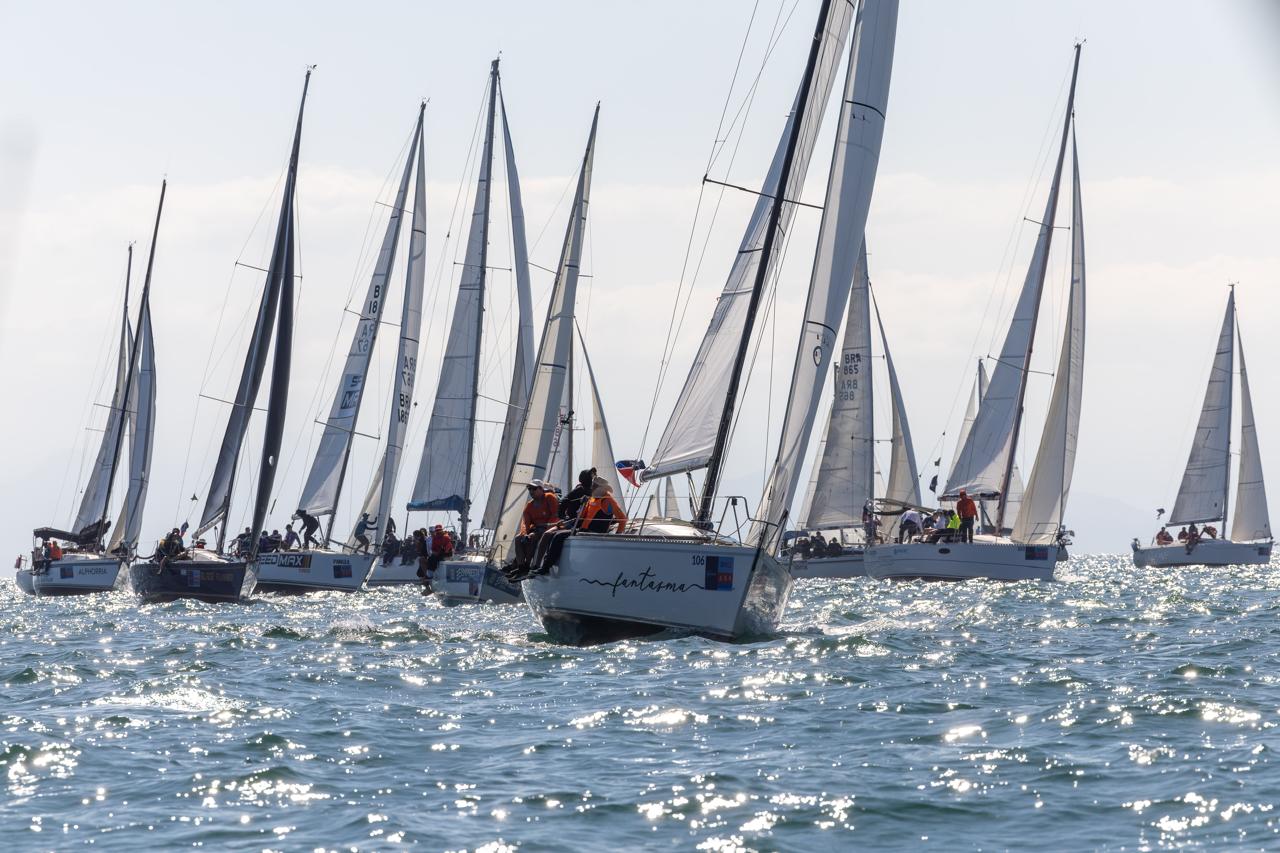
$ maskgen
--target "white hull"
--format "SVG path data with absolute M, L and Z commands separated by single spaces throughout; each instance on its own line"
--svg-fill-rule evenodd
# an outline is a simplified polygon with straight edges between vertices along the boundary
M 721 639 L 735 639 L 774 631 L 782 616 L 792 582 L 790 574 L 771 554 L 742 545 L 698 536 L 692 527 L 680 525 L 681 538 L 581 533 L 568 539 L 557 565 L 546 575 L 534 575 L 523 582 L 525 600 L 550 635 L 569 643 L 603 642 L 675 629 Z
M 1203 539 L 1189 551 L 1184 544 L 1145 547 L 1133 544 L 1133 561 L 1137 567 L 1150 568 L 1162 568 L 1180 566 L 1207 566 L 1264 565 L 1270 562 L 1273 542 L 1240 543 L 1218 539 Z
M 34 580 L 32 570 L 27 568 L 17 570 L 15 577 L 15 582 L 19 589 L 25 593 L 35 595 Z
M 60 560 L 52 562 L 45 569 L 32 573 L 33 593 L 42 596 L 74 595 L 110 592 L 124 579 L 120 573 L 122 561 L 115 557 L 104 557 L 94 554 L 69 554 Z
M 483 556 L 443 561 L 437 568 L 431 590 L 445 606 L 468 604 L 517 604 L 523 600 L 520 585 L 507 581 L 504 575 Z
M 422 585 L 422 579 L 417 576 L 418 563 L 416 558 L 411 559 L 407 562 L 402 562 L 398 555 L 389 563 L 380 558 L 373 566 L 368 578 L 367 587 L 375 587 L 405 585 Z
M 867 576 L 879 579 L 965 580 L 979 578 L 998 580 L 1052 580 L 1055 564 L 1065 556 L 1065 549 L 1057 545 L 1041 546 L 1023 545 L 1004 539 L 982 537 L 971 543 L 918 543 L 881 545 L 866 550 L 865 561 Z
M 328 551 L 286 551 L 260 554 L 256 560 L 257 580 L 257 591 L 264 592 L 355 591 L 360 589 L 369 573 L 375 559 L 374 555 L 351 554 Z
M 797 580 L 812 578 L 822 578 L 845 579 L 857 577 L 865 577 L 867 573 L 864 562 L 864 555 L 861 550 L 830 557 L 794 558 L 790 564 L 791 576 Z

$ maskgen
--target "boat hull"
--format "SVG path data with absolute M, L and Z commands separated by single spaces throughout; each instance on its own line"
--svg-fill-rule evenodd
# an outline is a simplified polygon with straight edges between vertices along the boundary
M 32 570 L 27 568 L 17 570 L 15 577 L 15 582 L 20 590 L 30 595 L 35 595 L 34 578 Z
M 1005 542 L 990 542 L 976 541 L 972 543 L 913 543 L 876 546 L 867 550 L 865 560 L 867 576 L 879 579 L 967 580 L 981 578 L 997 580 L 1052 580 L 1055 566 L 1063 549 L 1059 545 L 1039 546 Z
M 678 539 L 638 536 L 579 534 L 568 539 L 558 562 L 547 574 L 531 576 L 521 584 L 530 609 L 553 639 L 573 644 L 592 644 L 674 630 L 725 640 L 736 640 L 777 630 L 792 584 L 791 574 L 771 555 L 745 546 L 689 537 Z
M 162 564 L 151 562 L 134 564 L 130 569 L 130 579 L 135 593 L 147 603 L 167 602 L 182 599 L 190 599 L 213 603 L 246 601 L 252 594 L 256 585 L 256 574 L 245 562 L 202 559 L 169 561 Z
M 79 595 L 108 592 L 112 591 L 122 579 L 120 571 L 123 564 L 120 559 L 113 557 L 69 555 L 63 559 L 51 562 L 44 570 L 33 573 L 34 594 L 41 596 Z
M 1206 566 L 1265 565 L 1271 561 L 1273 542 L 1240 543 L 1218 539 L 1203 539 L 1189 550 L 1182 544 L 1144 547 L 1136 544 L 1132 546 L 1134 564 L 1142 568 L 1164 568 L 1180 566 Z
M 353 592 L 359 590 L 369 574 L 375 559 L 375 555 L 351 554 L 327 551 L 286 551 L 260 554 L 254 564 L 257 574 L 256 590 L 261 592 L 300 593 L 315 591 L 334 591 Z
M 483 557 L 443 561 L 437 568 L 432 583 L 433 594 L 446 606 L 474 604 L 517 604 L 523 601 L 522 586 L 509 582 L 500 570 Z
M 397 555 L 390 563 L 380 558 L 373 566 L 368 576 L 367 587 L 382 587 L 404 585 L 422 585 L 422 579 L 417 576 L 418 563 L 416 557 L 412 557 L 405 561 Z
M 791 575 L 797 580 L 813 578 L 844 579 L 867 576 L 862 550 L 829 557 L 794 558 L 790 564 Z

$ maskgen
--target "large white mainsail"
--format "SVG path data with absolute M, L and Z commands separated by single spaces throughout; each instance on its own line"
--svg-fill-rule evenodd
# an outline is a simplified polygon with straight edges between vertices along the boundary
M 1233 290 L 1229 297 L 1205 394 L 1189 457 L 1178 494 L 1168 523 L 1178 525 L 1217 520 L 1225 518 L 1229 479 L 1235 310 Z
M 1079 50 L 1077 46 L 1063 124 L 1062 137 L 1049 192 L 1034 251 L 1000 354 L 971 430 L 958 454 L 944 496 L 953 499 L 962 488 L 975 498 L 1000 498 L 995 526 L 1004 527 L 1013 520 L 1007 511 L 1014 452 L 1020 428 L 1026 383 L 1055 224 L 1060 187 L 1073 111 L 1079 64 Z
M 386 532 L 402 457 L 405 437 L 413 404 L 426 267 L 426 200 L 425 149 L 423 128 L 425 103 L 420 108 L 415 140 L 416 144 L 411 146 L 409 160 L 412 165 L 415 149 L 417 159 L 414 198 L 401 317 L 396 376 L 383 455 L 375 471 L 361 511 L 376 522 L 376 542 L 380 542 Z M 354 529 L 348 540 L 348 546 L 353 548 L 356 544 Z
M 371 362 L 374 352 L 398 247 L 414 160 L 414 148 L 412 143 L 355 330 L 347 358 L 314 459 L 299 502 L 299 507 L 312 515 L 335 515 L 345 475 Z M 422 132 L 420 126 L 414 136 Z
M 1012 534 L 1014 541 L 1035 544 L 1050 544 L 1057 540 L 1062 526 L 1073 474 L 1080 421 L 1085 340 L 1086 291 L 1084 237 L 1078 156 L 1073 135 L 1072 274 L 1064 339 L 1041 442 L 1022 499 Z
M 848 309 L 840 360 L 836 370 L 834 399 L 822 443 L 822 450 L 812 479 L 814 486 L 805 517 L 806 529 L 819 530 L 852 527 L 860 523 L 863 505 L 874 497 L 875 476 L 870 307 L 865 248 L 859 257 L 848 299 Z
M 459 514 L 462 536 L 465 541 L 470 517 L 471 480 L 485 292 L 488 275 L 487 261 L 497 87 L 497 63 L 491 69 L 487 117 L 472 215 L 455 305 L 420 464 L 409 506 L 411 510 L 451 511 Z
M 512 381 L 495 470 L 491 483 L 481 526 L 494 530 L 500 518 L 505 490 L 503 486 L 509 478 L 515 461 L 516 443 L 533 376 L 533 315 L 525 221 L 517 167 L 499 77 L 499 107 L 502 123 L 512 243 L 518 314 L 517 336 Z
M 130 394 L 129 443 L 129 479 L 124 503 L 121 510 L 120 521 L 113 532 L 108 550 L 113 551 L 123 544 L 131 551 L 136 548 L 140 535 L 149 480 L 156 418 L 156 375 L 154 341 L 149 303 L 142 306 L 135 374 Z
M 845 351 L 839 369 L 840 381 L 857 400 L 853 414 L 866 422 L 854 421 L 850 435 L 867 443 L 866 459 L 872 458 L 869 295 L 867 291 L 864 234 L 879 160 L 892 69 L 898 8 L 897 0 L 870 0 L 861 5 L 855 25 L 821 225 L 808 294 L 805 318 L 796 353 L 778 452 L 766 487 L 759 516 L 761 525 L 780 525 L 794 497 L 825 382 L 842 309 L 850 302 L 849 323 L 855 322 L 853 302 L 859 302 L 857 322 L 865 328 L 865 350 Z M 872 496 L 871 464 L 849 472 L 858 508 Z M 825 450 L 830 453 L 835 445 L 828 443 Z M 858 280 L 860 267 L 862 281 L 860 294 Z
M 646 480 L 706 467 L 711 458 L 732 384 L 734 361 L 749 322 L 762 251 L 768 238 L 773 206 L 778 195 L 789 203 L 799 198 L 825 109 L 835 81 L 836 72 L 853 16 L 853 4 L 843 1 L 830 4 L 821 23 L 822 42 L 811 81 L 802 82 L 733 265 L 718 299 L 709 325 L 650 466 L 640 473 Z M 794 116 L 802 116 L 786 187 L 778 187 L 791 142 Z M 786 233 L 795 210 L 794 202 L 782 205 L 777 229 Z M 775 265 L 776 251 L 767 260 L 766 277 Z
M 547 317 L 537 354 L 535 372 L 528 405 L 523 416 L 514 467 L 508 482 L 500 485 L 505 491 L 502 514 L 495 532 L 495 562 L 503 563 L 517 533 L 524 507 L 528 482 L 544 477 L 565 388 L 574 330 L 574 314 L 580 264 L 588 211 L 594 149 L 599 111 L 598 104 L 594 115 L 550 300 Z
M 1237 490 L 1231 536 L 1233 541 L 1254 541 L 1272 538 L 1256 427 L 1242 343 L 1237 342 L 1240 350 L 1241 442 Z

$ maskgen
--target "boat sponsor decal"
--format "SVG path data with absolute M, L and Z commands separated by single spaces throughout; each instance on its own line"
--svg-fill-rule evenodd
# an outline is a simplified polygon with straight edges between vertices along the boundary
M 75 574 L 73 566 L 60 566 L 60 579 L 69 579 L 73 578 Z
M 1046 546 L 1025 546 L 1025 555 L 1024 559 L 1028 561 L 1043 561 L 1049 559 L 1049 548 Z
M 619 590 L 632 590 L 657 593 L 685 593 L 697 590 L 719 589 L 721 587 L 694 583 L 663 580 L 656 577 L 651 567 L 647 567 L 637 575 L 628 576 L 627 572 L 619 572 L 615 579 L 611 581 L 600 580 L 595 578 L 579 578 L 580 582 L 593 585 L 611 588 L 611 597 L 616 597 Z M 723 589 L 732 589 L 732 558 L 726 558 L 730 564 L 729 569 L 729 586 Z M 717 566 L 717 579 L 722 571 L 722 566 Z
M 520 585 L 509 582 L 500 571 L 492 567 L 486 567 L 484 581 L 487 586 L 505 593 L 514 597 L 519 597 L 521 594 Z
M 182 572 L 186 576 L 187 586 L 191 588 L 199 588 L 202 572 L 197 569 L 193 570 L 189 570 Z
M 734 565 L 734 558 L 715 555 L 705 557 L 705 580 L 704 589 L 708 591 L 731 591 L 733 587 Z
M 353 577 L 353 571 L 350 561 L 346 560 L 336 560 L 333 566 L 333 577 L 336 579 Z
M 446 564 L 445 569 L 445 578 L 447 582 L 470 583 L 478 583 L 481 579 L 481 567 L 458 565 Z
M 311 554 L 305 553 L 269 553 L 260 555 L 258 562 L 263 565 L 274 565 L 284 568 L 310 569 L 311 564 Z
M 106 575 L 109 567 L 101 565 L 90 565 L 88 566 L 80 566 L 78 573 L 80 575 Z

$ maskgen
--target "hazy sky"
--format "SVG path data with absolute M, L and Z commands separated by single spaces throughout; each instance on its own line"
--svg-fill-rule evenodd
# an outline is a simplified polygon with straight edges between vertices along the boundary
M 295 504 L 337 369 L 330 361 L 350 344 L 342 307 L 368 282 L 370 229 L 377 233 L 420 98 L 427 98 L 430 272 L 417 410 L 401 491 L 406 493 L 416 469 L 455 285 L 460 212 L 470 205 L 471 148 L 489 62 L 499 51 L 536 264 L 554 266 L 565 224 L 565 201 L 597 99 L 602 105 L 585 279 L 579 307 L 619 456 L 638 452 L 708 156 L 726 100 L 734 113 L 762 62 L 769 32 L 785 21 L 736 144 L 711 166 L 712 177 L 758 185 L 798 81 L 817 0 L 760 0 L 747 44 L 750 1 L 630 4 L 597 2 L 96 4 L 2 2 L 0 13 L 0 289 L 0 361 L 14 404 L 0 427 L 5 464 L 0 529 L 14 556 L 28 548 L 33 526 L 68 523 L 105 401 L 128 241 L 144 256 L 160 177 L 171 180 L 153 292 L 161 406 L 144 538 L 197 513 L 188 498 L 205 490 L 226 409 L 197 396 L 231 394 L 261 276 L 234 263 L 263 264 L 304 66 L 316 63 L 305 125 L 299 183 L 302 279 L 291 414 L 274 527 Z M 1046 144 L 1060 118 L 1073 41 L 1086 37 L 1077 105 L 1088 260 L 1089 320 L 1082 436 L 1068 518 L 1084 551 L 1122 551 L 1131 536 L 1151 534 L 1155 506 L 1171 506 L 1188 448 L 1229 283 L 1235 280 L 1265 464 L 1273 489 L 1280 488 L 1280 401 L 1272 369 L 1280 360 L 1274 320 L 1280 307 L 1280 12 L 1269 2 L 905 2 L 902 7 L 884 147 L 868 231 L 872 277 L 902 381 L 925 481 L 934 457 L 947 461 L 976 358 L 996 350 L 1012 295 L 1024 272 L 1044 196 Z M 800 212 L 748 391 L 725 490 L 757 499 L 779 420 L 812 254 L 816 213 Z M 751 197 L 717 190 L 703 198 L 703 217 L 720 204 L 648 443 L 651 453 L 733 256 Z M 510 277 L 497 273 L 490 294 L 485 389 L 505 395 L 510 348 Z M 1060 250 L 1052 267 L 1036 363 L 1049 368 L 1058 348 L 1067 265 Z M 1023 469 L 1030 469 L 1050 379 L 1031 387 Z M 376 446 L 364 439 L 354 454 L 345 505 L 362 498 Z M 380 366 L 361 428 L 381 433 L 390 378 Z M 805 196 L 820 202 L 834 120 L 829 114 Z M 480 444 L 476 478 L 482 496 L 497 441 L 490 428 Z M 551 276 L 534 271 L 540 318 Z M 496 225 L 494 257 L 507 258 L 506 225 Z M 729 88 L 740 49 L 743 72 Z M 256 435 L 246 458 L 256 468 Z

